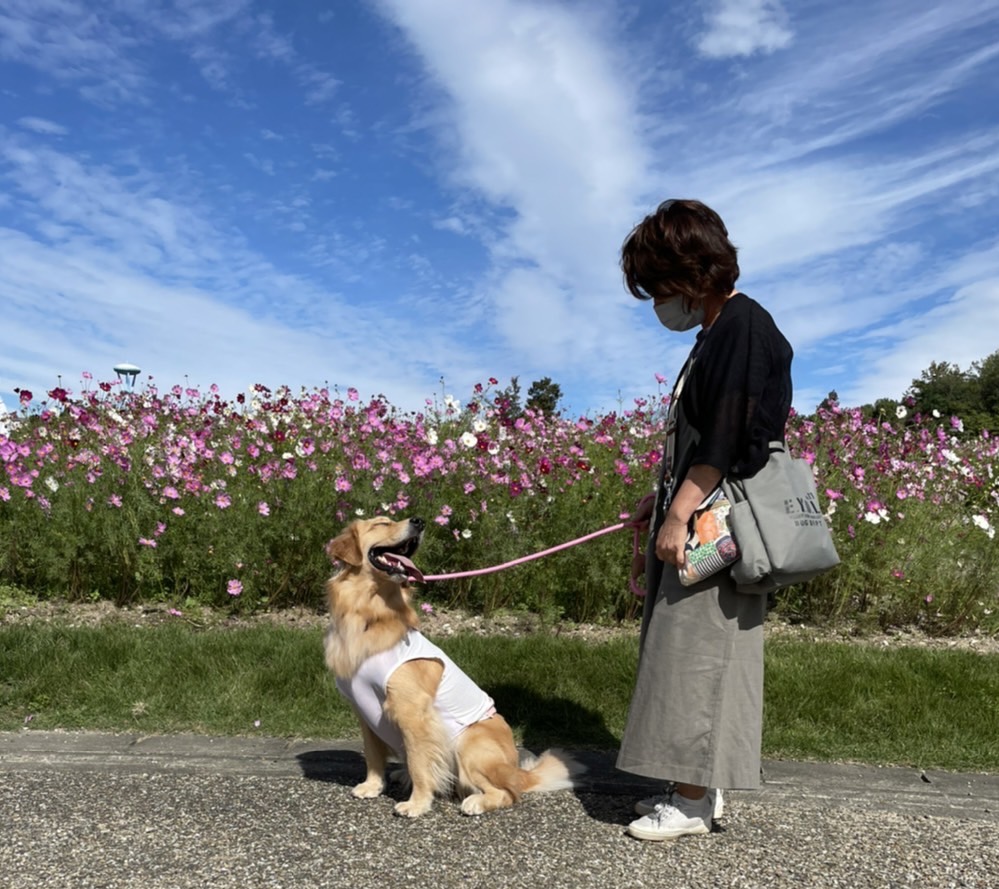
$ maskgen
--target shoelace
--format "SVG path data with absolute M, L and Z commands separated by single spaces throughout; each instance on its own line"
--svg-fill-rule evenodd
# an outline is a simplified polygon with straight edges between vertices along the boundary
M 684 814 L 675 806 L 669 802 L 664 802 L 656 805 L 653 812 L 654 818 L 657 825 L 671 816 L 674 812 Z

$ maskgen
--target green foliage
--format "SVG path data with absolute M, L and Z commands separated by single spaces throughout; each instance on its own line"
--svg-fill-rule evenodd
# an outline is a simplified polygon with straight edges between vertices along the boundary
M 999 430 L 999 350 L 980 362 L 973 362 L 967 370 L 963 370 L 957 365 L 944 362 L 932 362 L 912 384 L 905 396 L 916 413 L 942 417 L 957 416 L 962 419 L 966 432 L 977 433 L 984 429 Z
M 0 625 L 0 731 L 33 728 L 249 735 L 257 732 L 278 737 L 359 738 L 357 720 L 334 687 L 322 659 L 321 630 L 271 626 L 200 630 L 179 619 L 141 628 L 122 621 L 91 628 L 52 623 Z M 999 769 L 999 709 L 982 704 L 999 699 L 999 656 L 952 650 L 898 649 L 774 638 L 767 640 L 763 751 L 765 757 L 884 763 L 992 771 Z M 636 633 L 599 644 L 542 632 L 518 638 L 462 635 L 437 641 L 494 698 L 522 744 L 536 750 L 555 744 L 577 749 L 614 749 L 619 745 L 634 684 L 638 648 Z
M 528 391 L 527 408 L 535 412 L 548 416 L 555 416 L 558 412 L 558 403 L 562 396 L 561 387 L 546 376 L 540 380 L 534 381 Z
M 422 516 L 429 526 L 417 561 L 426 575 L 450 575 L 503 565 L 613 526 L 653 487 L 661 447 L 667 395 L 637 400 L 633 409 L 571 420 L 520 406 L 516 377 L 505 390 L 492 379 L 463 404 L 448 395 L 423 414 L 402 414 L 377 397 L 364 405 L 352 389 L 345 400 L 324 391 L 258 390 L 246 405 L 187 393 L 90 394 L 28 413 L 0 445 L 7 480 L 0 480 L 0 584 L 54 598 L 207 605 L 244 612 L 298 605 L 322 608 L 324 583 L 332 570 L 324 552 L 327 541 L 358 515 Z M 833 392 L 812 418 L 794 417 L 788 428 L 789 446 L 812 462 L 843 561 L 839 568 L 807 585 L 779 593 L 777 605 L 787 616 L 814 621 L 853 619 L 883 627 L 914 623 L 936 634 L 999 629 L 999 570 L 994 539 L 999 520 L 999 482 L 995 470 L 999 437 L 970 434 L 955 418 L 915 414 L 910 406 L 881 403 L 877 414 L 840 408 Z M 532 610 L 546 620 L 607 621 L 631 619 L 642 607 L 628 587 L 633 535 L 625 530 L 495 573 L 430 582 L 414 594 L 430 602 L 488 614 L 498 609 Z
M 999 429 L 999 423 L 994 420 L 999 417 L 999 349 L 981 362 L 978 366 L 978 381 L 980 389 L 980 395 L 982 406 L 987 413 L 993 418 L 992 429 Z

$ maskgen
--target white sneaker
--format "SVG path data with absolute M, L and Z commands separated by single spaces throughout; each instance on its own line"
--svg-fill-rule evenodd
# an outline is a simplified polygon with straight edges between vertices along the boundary
M 634 810 L 637 814 L 642 816 L 651 814 L 659 804 L 669 803 L 671 792 L 668 788 L 667 792 L 641 800 L 635 804 Z M 723 789 L 708 789 L 707 794 L 712 800 L 712 819 L 717 820 L 722 818 L 724 814 Z
M 632 822 L 627 829 L 627 833 L 639 839 L 651 841 L 660 841 L 687 835 L 707 834 L 711 832 L 712 810 L 713 804 L 707 794 L 701 800 L 693 801 L 687 800 L 678 793 L 674 792 L 667 802 L 658 804 L 651 813 Z

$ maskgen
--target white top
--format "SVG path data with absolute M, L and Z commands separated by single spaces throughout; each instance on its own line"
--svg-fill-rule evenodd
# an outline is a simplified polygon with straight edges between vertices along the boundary
M 422 659 L 437 660 L 445 667 L 435 699 L 435 706 L 452 738 L 456 737 L 467 727 L 496 713 L 494 701 L 438 647 L 416 630 L 411 630 L 397 645 L 364 661 L 356 673 L 348 679 L 336 678 L 335 683 L 337 688 L 357 709 L 361 717 L 378 736 L 398 754 L 403 754 L 404 746 L 402 736 L 396 724 L 387 717 L 384 711 L 387 683 L 396 669 L 406 662 Z

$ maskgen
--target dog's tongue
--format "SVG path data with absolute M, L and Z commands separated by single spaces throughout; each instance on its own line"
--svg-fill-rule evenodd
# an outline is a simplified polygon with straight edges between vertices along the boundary
M 394 553 L 386 553 L 385 559 L 394 565 L 402 568 L 409 581 L 419 582 L 423 582 L 423 575 L 411 560 L 404 556 Z

